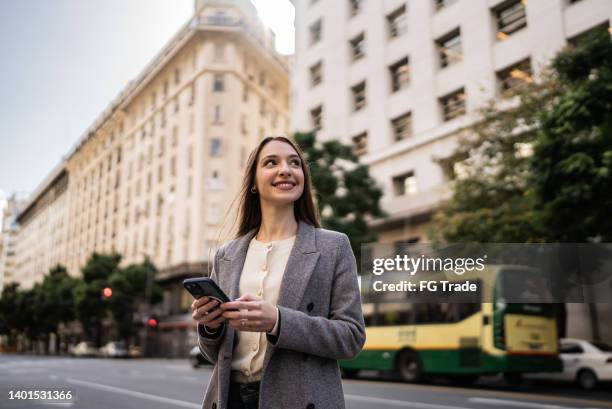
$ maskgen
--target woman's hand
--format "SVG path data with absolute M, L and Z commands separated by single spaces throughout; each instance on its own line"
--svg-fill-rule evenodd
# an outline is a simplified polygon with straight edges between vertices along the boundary
M 206 296 L 201 297 L 201 298 L 194 300 L 191 306 L 193 319 L 199 323 L 209 328 L 214 329 L 219 327 L 225 319 L 222 315 L 223 311 L 221 308 L 217 308 L 219 302 Z
M 274 328 L 277 318 L 277 308 L 270 303 L 250 294 L 245 294 L 236 300 L 221 304 L 220 309 L 224 311 L 222 317 L 228 320 L 229 325 L 236 330 L 254 332 L 269 332 Z

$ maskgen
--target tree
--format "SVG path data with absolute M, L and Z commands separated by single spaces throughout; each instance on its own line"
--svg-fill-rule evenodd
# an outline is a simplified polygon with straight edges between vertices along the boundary
M 348 235 L 355 257 L 360 260 L 361 253 L 360 244 L 377 241 L 377 237 L 366 224 L 371 220 L 385 215 L 378 202 L 382 196 L 382 190 L 369 175 L 368 166 L 358 163 L 358 159 L 352 152 L 351 147 L 334 140 L 321 143 L 317 142 L 315 134 L 311 133 L 296 133 L 294 139 L 303 151 L 309 164 L 318 207 L 321 211 L 321 219 L 323 227 L 343 232 Z
M 541 111 L 541 124 L 534 146 L 534 156 L 530 164 L 532 169 L 532 184 L 534 192 L 539 225 L 546 231 L 546 238 L 551 241 L 572 242 L 597 241 L 610 242 L 612 238 L 612 219 L 609 214 L 612 207 L 612 45 L 609 32 L 596 32 L 580 47 L 566 51 L 557 56 L 553 62 L 553 67 L 559 78 L 560 90 L 550 110 Z
M 35 305 L 36 314 L 41 316 L 43 322 L 41 324 L 41 331 L 46 331 L 45 334 L 51 332 L 57 334 L 56 343 L 59 343 L 59 327 L 62 323 L 66 324 L 75 319 L 75 313 L 74 290 L 77 284 L 78 280 L 69 276 L 68 272 L 64 266 L 58 265 L 51 269 L 37 289 L 37 301 Z
M 607 31 L 589 37 L 579 48 L 567 48 L 552 61 L 552 69 L 536 83 L 526 83 L 517 93 L 518 102 L 512 109 L 501 109 L 493 103 L 481 111 L 482 120 L 466 130 L 453 159 L 458 161 L 462 173 L 454 184 L 452 197 L 437 213 L 433 230 L 435 239 L 454 242 L 539 242 L 609 240 L 612 236 L 612 221 L 608 216 L 612 203 L 612 98 L 612 46 L 609 35 Z
M 23 329 L 22 325 L 23 317 L 19 308 L 21 294 L 20 293 L 18 283 L 10 283 L 4 286 L 0 300 L 0 334 L 8 336 L 8 347 L 15 347 L 18 335 Z
M 87 337 L 95 340 L 99 347 L 101 343 L 102 331 L 102 322 L 108 312 L 109 304 L 102 297 L 102 290 L 109 285 L 109 280 L 112 274 L 118 272 L 121 256 L 117 254 L 101 254 L 94 252 L 90 257 L 86 264 L 82 269 L 82 281 L 76 286 L 74 294 L 75 299 L 76 317 L 82 324 L 83 329 Z
M 120 338 L 125 340 L 129 347 L 134 332 L 133 317 L 140 304 L 157 304 L 163 299 L 161 287 L 153 280 L 157 269 L 147 257 L 144 262 L 140 264 L 132 264 L 121 270 L 114 272 L 109 279 L 109 283 L 114 292 L 109 302 L 109 306 L 115 322 L 117 329 Z M 150 280 L 149 295 L 147 292 L 147 281 Z
M 454 155 L 443 163 L 446 173 L 453 178 L 453 196 L 438 210 L 430 234 L 433 241 L 464 242 L 537 242 L 545 238 L 545 233 L 535 222 L 535 205 L 529 182 L 531 171 L 531 146 L 536 136 L 541 111 L 551 105 L 558 91 L 556 81 L 550 74 L 536 83 L 526 83 L 514 90 L 514 102 L 510 108 L 501 107 L 494 101 L 479 111 L 480 121 L 462 131 Z

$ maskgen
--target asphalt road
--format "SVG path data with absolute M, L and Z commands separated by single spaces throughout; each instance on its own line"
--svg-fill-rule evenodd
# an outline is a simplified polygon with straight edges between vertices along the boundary
M 88 409 L 116 408 L 123 409 L 200 408 L 205 389 L 211 374 L 210 366 L 193 370 L 186 360 L 174 360 L 152 359 L 130 360 L 80 359 L 30 356 L 0 355 L 0 408 L 66 407 Z M 426 409 L 509 408 L 544 409 L 597 408 L 612 408 L 612 391 L 604 390 L 585 392 L 566 386 L 528 385 L 510 388 L 501 386 L 493 379 L 468 388 L 457 387 L 440 384 L 414 385 L 383 379 L 373 374 L 357 380 L 345 380 L 343 384 L 348 409 L 397 408 Z M 43 391 L 71 392 L 72 399 L 59 399 L 51 401 L 27 399 L 10 399 L 11 390 L 14 394 L 18 391 Z

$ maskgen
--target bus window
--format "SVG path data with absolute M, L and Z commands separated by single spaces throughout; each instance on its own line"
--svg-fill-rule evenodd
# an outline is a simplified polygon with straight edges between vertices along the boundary
M 504 269 L 500 274 L 496 286 L 496 295 L 498 299 L 503 299 L 509 303 L 548 303 L 552 302 L 552 295 L 550 291 L 550 287 L 545 278 L 538 270 L 528 269 Z

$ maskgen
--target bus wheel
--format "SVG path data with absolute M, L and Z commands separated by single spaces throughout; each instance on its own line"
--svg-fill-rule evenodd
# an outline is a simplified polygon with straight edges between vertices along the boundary
M 597 385 L 598 380 L 595 373 L 589 369 L 584 369 L 579 371 L 577 375 L 576 380 L 578 384 L 581 388 L 586 390 L 590 390 L 594 389 Z
M 420 382 L 424 379 L 422 365 L 418 356 L 415 352 L 409 351 L 404 351 L 399 355 L 397 363 L 397 371 L 402 380 L 409 382 Z

